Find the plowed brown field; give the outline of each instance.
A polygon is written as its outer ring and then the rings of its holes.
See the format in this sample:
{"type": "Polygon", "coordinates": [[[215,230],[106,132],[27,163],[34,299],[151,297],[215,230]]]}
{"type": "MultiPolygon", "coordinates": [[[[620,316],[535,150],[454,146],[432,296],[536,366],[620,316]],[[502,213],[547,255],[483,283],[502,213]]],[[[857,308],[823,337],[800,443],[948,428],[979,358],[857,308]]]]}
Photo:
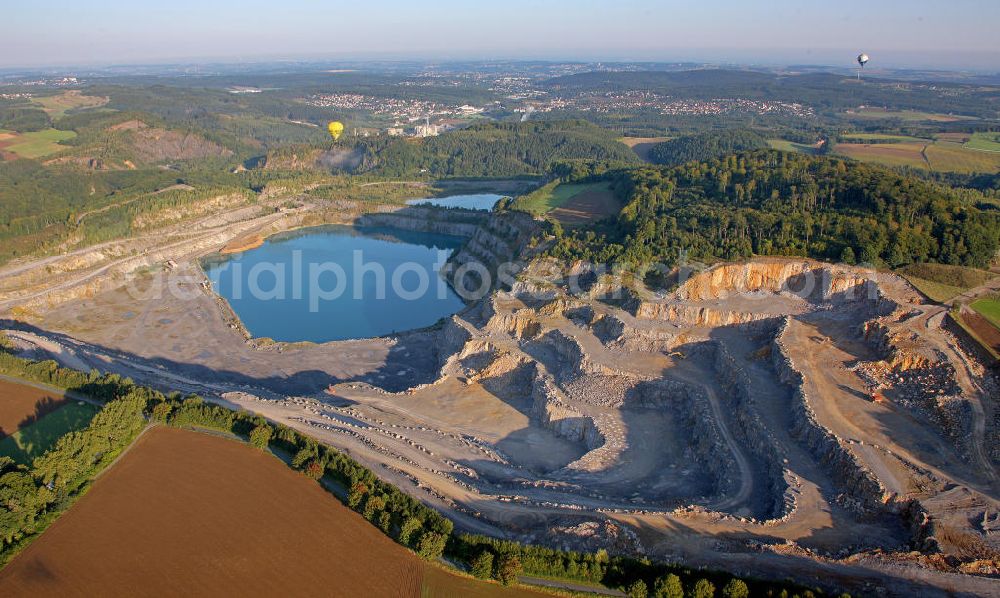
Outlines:
{"type": "Polygon", "coordinates": [[[0,379],[0,439],[8,436],[24,426],[38,420],[42,416],[65,404],[65,397],[58,393],[48,391],[24,384],[20,384],[0,379]]]}
{"type": "Polygon", "coordinates": [[[416,556],[396,544],[311,481],[273,457],[232,440],[166,427],[156,427],[145,433],[116,465],[100,478],[84,497],[0,572],[0,596],[125,596],[148,595],[201,596],[420,596],[423,564],[416,556]]]}
{"type": "Polygon", "coordinates": [[[586,190],[575,195],[565,203],[550,212],[549,215],[557,220],[565,226],[571,226],[585,224],[615,214],[621,207],[611,190],[606,188],[595,188],[586,190]]]}
{"type": "Polygon", "coordinates": [[[962,313],[961,316],[966,325],[972,329],[981,340],[992,348],[995,352],[1000,353],[1000,331],[994,326],[984,317],[978,313],[970,310],[962,313]]]}

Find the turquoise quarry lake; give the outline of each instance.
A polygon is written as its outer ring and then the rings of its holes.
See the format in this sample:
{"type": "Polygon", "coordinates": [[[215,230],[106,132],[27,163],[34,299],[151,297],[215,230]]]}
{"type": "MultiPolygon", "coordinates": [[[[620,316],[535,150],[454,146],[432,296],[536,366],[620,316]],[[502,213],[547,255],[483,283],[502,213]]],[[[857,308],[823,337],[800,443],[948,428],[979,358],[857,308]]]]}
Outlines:
{"type": "Polygon", "coordinates": [[[407,201],[407,205],[431,205],[439,207],[452,208],[464,208],[474,210],[483,210],[487,211],[492,210],[496,203],[505,196],[496,194],[485,194],[478,194],[456,195],[445,197],[434,198],[412,199],[407,201]]]}
{"type": "Polygon", "coordinates": [[[306,341],[318,342],[375,337],[428,326],[461,310],[465,304],[439,273],[447,258],[465,241],[459,237],[386,228],[330,225],[303,229],[270,237],[260,247],[237,254],[205,258],[202,265],[216,292],[227,301],[253,336],[289,342],[306,341]]]}

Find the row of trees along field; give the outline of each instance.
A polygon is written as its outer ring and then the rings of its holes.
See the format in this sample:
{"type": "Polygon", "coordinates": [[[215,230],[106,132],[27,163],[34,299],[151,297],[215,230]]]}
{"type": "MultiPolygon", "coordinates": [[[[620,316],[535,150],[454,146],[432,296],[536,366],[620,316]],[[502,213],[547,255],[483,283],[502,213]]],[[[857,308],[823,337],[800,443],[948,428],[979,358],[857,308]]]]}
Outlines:
{"type": "Polygon", "coordinates": [[[97,474],[114,461],[146,425],[144,411],[154,392],[114,375],[86,374],[59,367],[53,361],[37,362],[22,359],[0,350],[0,373],[60,386],[107,402],[84,429],[67,433],[30,466],[19,464],[8,457],[0,457],[0,563],[5,562],[67,509],[89,485],[97,474]]]}
{"type": "Polygon", "coordinates": [[[263,418],[244,411],[235,411],[205,402],[199,397],[160,396],[150,406],[151,417],[155,420],[181,427],[201,427],[236,433],[249,439],[250,443],[260,448],[270,447],[291,456],[291,466],[315,480],[328,476],[347,491],[346,504],[399,543],[412,549],[425,559],[434,560],[440,557],[453,528],[452,522],[392,485],[382,481],[375,474],[346,455],[282,425],[272,425],[263,418]]]}
{"type": "Polygon", "coordinates": [[[17,464],[8,458],[0,459],[0,560],[7,560],[67,508],[93,478],[120,454],[146,424],[146,419],[176,426],[210,428],[242,435],[259,448],[269,447],[292,455],[291,464],[314,480],[327,475],[348,489],[347,504],[400,543],[431,561],[440,557],[452,532],[452,522],[395,487],[380,480],[372,472],[343,454],[283,426],[273,426],[261,417],[205,403],[200,397],[163,394],[114,375],[87,374],[60,367],[53,361],[37,362],[20,358],[0,350],[0,373],[66,388],[106,402],[87,428],[66,434],[30,467],[17,464]]]}
{"type": "Polygon", "coordinates": [[[54,361],[32,361],[12,355],[6,343],[0,342],[0,373],[65,388],[106,402],[87,428],[67,434],[29,467],[0,457],[0,563],[7,561],[67,509],[100,471],[113,461],[135,438],[148,421],[186,428],[205,428],[238,434],[258,449],[270,449],[288,457],[288,464],[313,480],[331,483],[334,492],[349,506],[391,538],[432,562],[446,554],[453,560],[465,564],[474,576],[511,585],[522,574],[594,583],[625,589],[629,597],[720,596],[735,598],[756,594],[807,598],[824,594],[792,584],[739,579],[724,573],[669,566],[642,559],[608,555],[607,551],[572,552],[486,537],[455,533],[449,519],[388,483],[346,455],[288,427],[271,423],[260,416],[211,404],[196,396],[166,395],[113,374],[84,373],[58,366],[54,361]]]}
{"type": "Polygon", "coordinates": [[[631,265],[654,262],[675,263],[683,251],[691,258],[708,261],[738,259],[758,255],[787,255],[898,266],[925,261],[987,268],[1000,246],[1000,210],[981,208],[971,195],[983,196],[974,190],[959,191],[913,176],[879,167],[836,159],[772,151],[754,151],[668,168],[645,167],[612,171],[591,177],[610,181],[625,204],[616,218],[597,225],[568,232],[555,225],[556,241],[549,253],[559,258],[631,265]]]}

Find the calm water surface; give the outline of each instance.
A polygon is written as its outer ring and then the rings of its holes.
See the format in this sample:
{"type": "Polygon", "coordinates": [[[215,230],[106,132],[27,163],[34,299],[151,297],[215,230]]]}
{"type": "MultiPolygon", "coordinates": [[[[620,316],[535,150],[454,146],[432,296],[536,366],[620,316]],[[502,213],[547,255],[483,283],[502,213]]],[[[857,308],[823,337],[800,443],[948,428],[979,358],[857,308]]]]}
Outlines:
{"type": "Polygon", "coordinates": [[[483,210],[487,211],[491,210],[497,202],[505,196],[496,194],[467,194],[436,198],[412,199],[405,202],[409,205],[431,205],[448,208],[463,208],[475,210],[483,210]]]}
{"type": "Polygon", "coordinates": [[[445,282],[439,271],[451,253],[464,243],[461,237],[374,227],[322,226],[269,237],[261,247],[228,256],[217,256],[203,260],[203,266],[216,292],[227,300],[253,336],[290,342],[301,341],[319,342],[374,337],[428,326],[463,309],[464,302],[445,282]]]}

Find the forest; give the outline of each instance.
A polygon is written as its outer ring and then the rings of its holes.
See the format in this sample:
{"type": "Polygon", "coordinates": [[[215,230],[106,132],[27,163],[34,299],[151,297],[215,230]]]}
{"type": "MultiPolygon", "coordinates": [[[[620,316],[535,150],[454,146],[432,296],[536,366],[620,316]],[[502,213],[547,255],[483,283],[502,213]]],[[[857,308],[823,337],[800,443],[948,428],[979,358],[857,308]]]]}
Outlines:
{"type": "Polygon", "coordinates": [[[383,176],[409,176],[422,173],[437,177],[508,177],[545,174],[555,162],[574,159],[602,161],[639,162],[634,153],[618,141],[613,133],[585,121],[569,120],[519,123],[496,123],[477,125],[444,135],[418,140],[392,138],[361,142],[367,153],[366,163],[371,170],[383,176]]]}
{"type": "Polygon", "coordinates": [[[676,166],[687,162],[708,160],[743,151],[765,149],[769,147],[766,138],[757,132],[745,129],[728,129],[721,131],[714,131],[673,139],[654,145],[650,151],[650,157],[653,162],[659,165],[676,166]]]}
{"type": "Polygon", "coordinates": [[[925,261],[987,268],[1000,248],[1000,211],[979,208],[959,191],[922,179],[883,168],[826,157],[816,157],[773,151],[755,151],[669,168],[646,167],[614,171],[603,175],[627,201],[616,218],[593,227],[566,232],[555,226],[556,241],[549,252],[558,258],[633,265],[656,262],[672,264],[685,257],[704,261],[731,260],[758,255],[804,256],[895,267],[925,261]]]}

